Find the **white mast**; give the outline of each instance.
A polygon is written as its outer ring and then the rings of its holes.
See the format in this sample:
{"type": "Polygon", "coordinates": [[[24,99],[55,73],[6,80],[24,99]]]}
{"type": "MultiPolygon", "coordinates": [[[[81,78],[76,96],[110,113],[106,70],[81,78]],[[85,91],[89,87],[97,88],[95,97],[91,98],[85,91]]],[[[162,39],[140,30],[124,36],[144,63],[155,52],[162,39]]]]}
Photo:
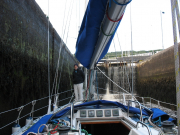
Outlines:
{"type": "MultiPolygon", "coordinates": [[[[172,16],[173,32],[174,40],[174,51],[175,65],[175,69],[176,85],[176,89],[177,105],[177,121],[178,129],[178,133],[180,133],[180,81],[179,66],[179,56],[178,41],[177,25],[176,18],[178,22],[178,31],[180,28],[180,17],[179,8],[178,1],[176,0],[171,0],[171,4],[172,16]]],[[[180,30],[179,33],[180,35],[180,30]]]]}

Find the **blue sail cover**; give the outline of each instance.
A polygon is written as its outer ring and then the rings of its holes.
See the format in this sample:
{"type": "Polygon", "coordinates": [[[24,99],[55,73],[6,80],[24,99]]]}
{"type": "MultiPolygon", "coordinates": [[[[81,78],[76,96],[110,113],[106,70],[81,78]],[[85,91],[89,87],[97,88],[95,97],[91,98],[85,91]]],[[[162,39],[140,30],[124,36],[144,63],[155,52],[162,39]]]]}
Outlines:
{"type": "MultiPolygon", "coordinates": [[[[99,109],[102,107],[100,107],[101,105],[110,106],[116,106],[126,111],[128,110],[128,106],[126,106],[118,102],[114,101],[100,100],[95,100],[97,101],[93,101],[87,102],[74,106],[75,109],[79,107],[83,107],[86,108],[91,107],[95,105],[95,108],[93,109],[99,109]]],[[[59,118],[65,114],[70,111],[70,109],[72,108],[68,107],[57,113],[53,116],[53,114],[49,114],[44,116],[35,124],[25,132],[24,131],[23,135],[27,135],[30,131],[31,132],[37,133],[38,131],[39,126],[42,124],[47,124],[47,123],[51,118],[54,119],[59,118]]],[[[169,117],[166,113],[161,110],[157,108],[152,108],[153,115],[152,119],[154,120],[158,120],[160,116],[162,121],[167,120],[169,120],[168,119],[172,121],[174,119],[169,119],[169,117]]],[[[140,110],[139,108],[135,108],[130,106],[129,108],[129,112],[132,113],[136,114],[140,114],[140,110]]],[[[152,114],[149,114],[144,108],[142,111],[142,114],[146,116],[150,116],[152,114]]],[[[44,130],[42,129],[46,126],[42,126],[40,129],[40,133],[44,130]]],[[[94,108],[90,108],[88,109],[92,109],[94,108]]]]}
{"type": "MultiPolygon", "coordinates": [[[[76,57],[83,66],[89,69],[91,58],[93,54],[98,38],[100,30],[100,27],[105,14],[106,8],[106,7],[108,0],[89,0],[89,1],[83,20],[81,26],[76,44],[76,50],[75,55],[76,57]]],[[[112,40],[114,36],[115,32],[114,33],[111,37],[104,50],[99,59],[99,60],[103,58],[106,54],[108,51],[112,40]]],[[[118,27],[120,22],[119,22],[117,26],[115,31],[116,31],[118,27]]]]}
{"type": "Polygon", "coordinates": [[[42,126],[40,125],[45,124],[46,124],[53,114],[50,114],[43,116],[38,122],[31,127],[25,132],[21,135],[26,135],[30,132],[38,133],[38,128],[41,126],[41,128],[39,130],[40,134],[42,132],[45,126],[42,126]]]}
{"type": "Polygon", "coordinates": [[[157,108],[152,108],[150,109],[154,112],[153,113],[152,119],[154,120],[158,120],[159,118],[160,117],[161,117],[161,121],[164,121],[169,119],[169,115],[163,111],[157,108]]]}

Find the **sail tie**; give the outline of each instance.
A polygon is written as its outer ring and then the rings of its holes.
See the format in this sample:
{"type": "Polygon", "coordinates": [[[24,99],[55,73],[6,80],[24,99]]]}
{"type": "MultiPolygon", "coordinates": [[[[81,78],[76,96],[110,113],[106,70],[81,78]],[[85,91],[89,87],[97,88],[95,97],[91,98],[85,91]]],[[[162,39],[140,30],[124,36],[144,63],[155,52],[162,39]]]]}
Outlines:
{"type": "Polygon", "coordinates": [[[109,6],[108,5],[110,4],[108,4],[106,10],[106,15],[109,20],[113,22],[119,22],[122,18],[124,14],[124,12],[122,15],[119,19],[115,20],[113,20],[109,17],[108,12],[109,6]]]}
{"type": "MultiPolygon", "coordinates": [[[[115,0],[113,0],[113,2],[118,5],[123,6],[128,5],[132,0],[127,1],[129,2],[124,3],[120,3],[115,0]]],[[[111,7],[111,2],[112,0],[110,0],[109,3],[109,7],[111,7]]]]}

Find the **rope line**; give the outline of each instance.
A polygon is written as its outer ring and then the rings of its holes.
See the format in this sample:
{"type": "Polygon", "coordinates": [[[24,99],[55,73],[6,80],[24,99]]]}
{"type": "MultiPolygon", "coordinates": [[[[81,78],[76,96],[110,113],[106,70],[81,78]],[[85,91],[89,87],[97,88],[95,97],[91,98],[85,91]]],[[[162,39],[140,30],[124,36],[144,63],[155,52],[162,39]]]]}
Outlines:
{"type": "MultiPolygon", "coordinates": [[[[11,124],[12,124],[18,120],[19,120],[25,117],[30,115],[31,112],[25,115],[20,118],[19,118],[16,120],[15,120],[8,124],[0,128],[0,130],[10,125],[11,124]]],[[[50,105],[47,105],[43,107],[34,111],[33,112],[33,113],[42,109],[49,106],[50,105]]]]}
{"type": "MultiPolygon", "coordinates": [[[[35,101],[39,101],[47,98],[50,96],[48,96],[37,100],[35,101]]],[[[54,96],[53,94],[52,96],[54,96]]]]}
{"type": "Polygon", "coordinates": [[[19,113],[17,118],[16,123],[20,124],[19,123],[19,118],[22,111],[24,107],[25,106],[22,106],[18,108],[19,113]]]}
{"type": "Polygon", "coordinates": [[[69,102],[70,104],[71,102],[71,101],[73,98],[75,94],[76,93],[73,93],[69,102]]]}
{"type": "Polygon", "coordinates": [[[58,101],[59,102],[66,100],[70,98],[72,98],[72,96],[69,97],[58,101]]]}
{"type": "Polygon", "coordinates": [[[34,112],[34,105],[36,104],[36,100],[32,101],[32,109],[30,114],[32,117],[33,120],[33,114],[34,116],[33,110],[34,112]]]}
{"type": "MultiPolygon", "coordinates": [[[[26,117],[27,116],[28,116],[33,113],[45,108],[49,106],[50,105],[46,105],[46,106],[40,108],[36,110],[34,110],[27,114],[23,116],[22,117],[15,120],[9,123],[2,127],[0,127],[0,130],[14,123],[15,122],[20,120],[21,119],[26,117]]],[[[57,101],[60,102],[67,99],[74,97],[74,95],[73,95],[70,97],[66,98],[62,100],[57,101]]],[[[20,107],[12,109],[11,110],[19,109],[20,107]]],[[[23,106],[24,107],[29,104],[33,102],[31,102],[23,106]]],[[[5,112],[1,112],[0,114],[7,112],[6,110],[5,112]]],[[[53,105],[53,104],[54,103],[50,104],[53,105]]],[[[70,91],[69,89],[68,91],[70,91]]],[[[64,92],[63,91],[63,93],[64,93],[64,92]]],[[[49,96],[48,95],[48,97],[49,97],[49,96]]],[[[34,99],[34,101],[35,101],[35,100],[34,99]]],[[[37,100],[36,99],[36,101],[37,101],[37,100]]],[[[10,111],[10,110],[9,109],[9,111],[10,111]]]]}
{"type": "MultiPolygon", "coordinates": [[[[6,113],[12,111],[19,109],[21,106],[10,110],[9,110],[2,112],[0,112],[0,114],[6,113]]],[[[72,89],[62,92],[56,94],[60,94],[68,92],[74,90],[72,89]]],[[[47,98],[50,96],[48,96],[37,100],[36,101],[36,102],[47,98]]],[[[32,101],[28,103],[22,106],[24,106],[24,107],[30,104],[32,104],[32,101]]],[[[51,95],[51,97],[57,95],[55,94],[53,95],[51,95]]]]}
{"type": "MultiPolygon", "coordinates": [[[[19,107],[5,111],[0,113],[1,114],[9,112],[14,110],[18,110],[21,106],[19,107]]],[[[22,106],[24,106],[24,107],[32,103],[33,102],[30,102],[28,103],[22,106]]],[[[48,95],[48,97],[49,97],[49,96],[48,95]]]]}
{"type": "MultiPolygon", "coordinates": [[[[7,124],[4,126],[0,128],[0,130],[12,124],[18,120],[16,120],[12,121],[12,122],[7,124]]],[[[27,116],[29,116],[30,113],[27,114],[18,119],[19,120],[27,116]]]]}

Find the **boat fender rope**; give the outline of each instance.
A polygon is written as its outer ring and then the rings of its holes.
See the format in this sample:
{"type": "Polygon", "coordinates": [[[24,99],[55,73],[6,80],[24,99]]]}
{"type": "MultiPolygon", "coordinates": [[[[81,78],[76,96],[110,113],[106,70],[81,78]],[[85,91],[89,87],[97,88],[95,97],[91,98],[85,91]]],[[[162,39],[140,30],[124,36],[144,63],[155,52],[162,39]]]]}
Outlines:
{"type": "Polygon", "coordinates": [[[22,109],[23,111],[24,106],[20,106],[22,107],[19,107],[17,111],[19,111],[19,112],[16,122],[17,123],[19,124],[19,120],[22,109]]]}
{"type": "Polygon", "coordinates": [[[35,103],[36,105],[36,100],[33,100],[32,103],[32,107],[30,115],[30,117],[31,115],[33,120],[34,107],[35,103]]]}
{"type": "Polygon", "coordinates": [[[115,20],[113,20],[109,17],[108,12],[109,7],[108,9],[108,7],[110,6],[107,6],[106,11],[106,15],[109,20],[113,22],[119,22],[122,18],[124,14],[124,12],[122,15],[119,19],[115,20]]]}
{"type": "Polygon", "coordinates": [[[103,25],[101,23],[101,29],[102,33],[106,36],[111,36],[115,33],[115,29],[111,34],[106,34],[103,29],[103,25]]]}
{"type": "MultiPolygon", "coordinates": [[[[115,0],[113,0],[113,2],[118,5],[123,6],[128,5],[132,0],[127,1],[129,2],[124,3],[120,3],[115,0]]],[[[111,2],[112,0],[109,0],[109,7],[111,7],[111,2]]]]}

